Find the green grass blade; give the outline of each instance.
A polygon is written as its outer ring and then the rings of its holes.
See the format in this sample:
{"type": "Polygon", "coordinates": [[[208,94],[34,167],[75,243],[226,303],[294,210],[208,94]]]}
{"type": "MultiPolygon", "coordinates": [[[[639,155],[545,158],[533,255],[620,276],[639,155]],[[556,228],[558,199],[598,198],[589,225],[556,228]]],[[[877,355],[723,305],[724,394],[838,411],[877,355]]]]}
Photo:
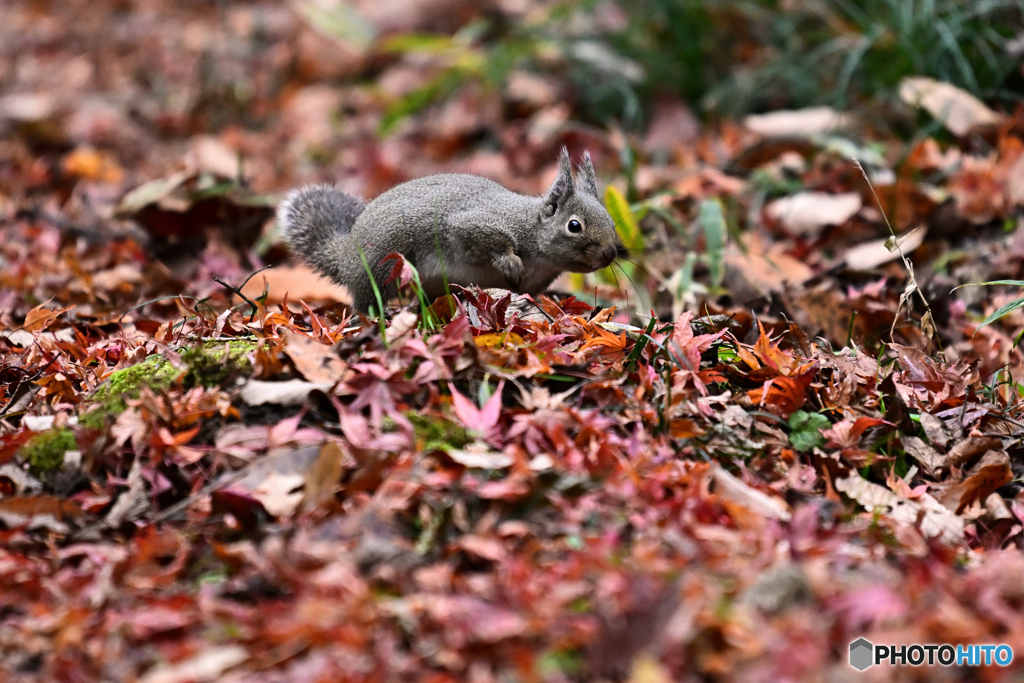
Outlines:
{"type": "Polygon", "coordinates": [[[967,283],[954,288],[952,292],[964,287],[977,286],[996,286],[1000,285],[1011,286],[1024,287],[1024,280],[999,280],[995,281],[991,281],[978,283],[967,283]]]}
{"type": "Polygon", "coordinates": [[[979,329],[984,327],[1001,318],[1011,312],[1020,308],[1024,307],[1024,298],[1021,298],[1003,306],[991,314],[980,324],[979,329]]]}
{"type": "Polygon", "coordinates": [[[700,223],[706,239],[706,258],[710,276],[711,286],[716,289],[720,287],[724,276],[724,255],[726,242],[727,226],[721,201],[716,198],[703,200],[700,206],[700,223]]]}

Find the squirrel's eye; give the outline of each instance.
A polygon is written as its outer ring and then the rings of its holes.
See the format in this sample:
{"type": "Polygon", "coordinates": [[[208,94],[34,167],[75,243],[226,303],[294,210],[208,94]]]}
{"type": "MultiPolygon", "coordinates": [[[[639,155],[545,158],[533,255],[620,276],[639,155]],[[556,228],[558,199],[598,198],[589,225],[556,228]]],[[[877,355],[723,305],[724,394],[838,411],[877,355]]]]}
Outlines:
{"type": "Polygon", "coordinates": [[[575,234],[579,234],[583,232],[583,226],[581,222],[575,219],[571,219],[567,224],[567,230],[571,233],[575,234]]]}

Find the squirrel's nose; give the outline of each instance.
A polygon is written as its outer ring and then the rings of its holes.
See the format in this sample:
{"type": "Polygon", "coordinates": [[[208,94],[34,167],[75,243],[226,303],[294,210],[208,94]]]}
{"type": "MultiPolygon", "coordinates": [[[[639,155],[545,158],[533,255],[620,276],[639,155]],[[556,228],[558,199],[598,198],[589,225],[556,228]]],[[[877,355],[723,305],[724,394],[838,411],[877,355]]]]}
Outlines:
{"type": "Polygon", "coordinates": [[[613,245],[608,245],[603,249],[602,254],[602,260],[606,266],[612,263],[615,259],[617,255],[617,248],[613,245]]]}

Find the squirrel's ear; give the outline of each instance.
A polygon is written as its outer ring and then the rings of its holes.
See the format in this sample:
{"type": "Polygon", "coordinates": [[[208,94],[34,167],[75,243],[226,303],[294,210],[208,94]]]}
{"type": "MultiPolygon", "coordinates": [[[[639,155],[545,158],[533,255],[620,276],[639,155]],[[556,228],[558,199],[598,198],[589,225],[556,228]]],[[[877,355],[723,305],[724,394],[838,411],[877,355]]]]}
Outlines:
{"type": "Polygon", "coordinates": [[[581,190],[599,199],[599,195],[595,170],[590,156],[589,151],[585,151],[582,162],[577,166],[577,178],[581,190]]]}
{"type": "Polygon", "coordinates": [[[559,158],[559,174],[543,198],[545,213],[549,217],[555,214],[558,207],[574,192],[574,186],[570,161],[567,148],[563,146],[559,158]]]}

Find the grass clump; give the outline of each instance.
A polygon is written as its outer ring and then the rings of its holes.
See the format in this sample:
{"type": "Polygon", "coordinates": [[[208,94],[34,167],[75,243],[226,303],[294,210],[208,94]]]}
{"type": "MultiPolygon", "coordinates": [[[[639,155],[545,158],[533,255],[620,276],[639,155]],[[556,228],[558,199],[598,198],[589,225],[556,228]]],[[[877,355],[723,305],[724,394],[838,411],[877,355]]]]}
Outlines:
{"type": "Polygon", "coordinates": [[[834,0],[786,5],[773,0],[632,0],[619,2],[630,18],[629,29],[614,37],[620,50],[646,66],[648,87],[668,87],[690,102],[701,102],[709,110],[736,115],[747,111],[822,104],[843,108],[873,96],[891,94],[906,76],[929,76],[955,85],[981,97],[1020,101],[1020,56],[1011,48],[1024,18],[1024,8],[1015,0],[933,0],[834,0]]]}

